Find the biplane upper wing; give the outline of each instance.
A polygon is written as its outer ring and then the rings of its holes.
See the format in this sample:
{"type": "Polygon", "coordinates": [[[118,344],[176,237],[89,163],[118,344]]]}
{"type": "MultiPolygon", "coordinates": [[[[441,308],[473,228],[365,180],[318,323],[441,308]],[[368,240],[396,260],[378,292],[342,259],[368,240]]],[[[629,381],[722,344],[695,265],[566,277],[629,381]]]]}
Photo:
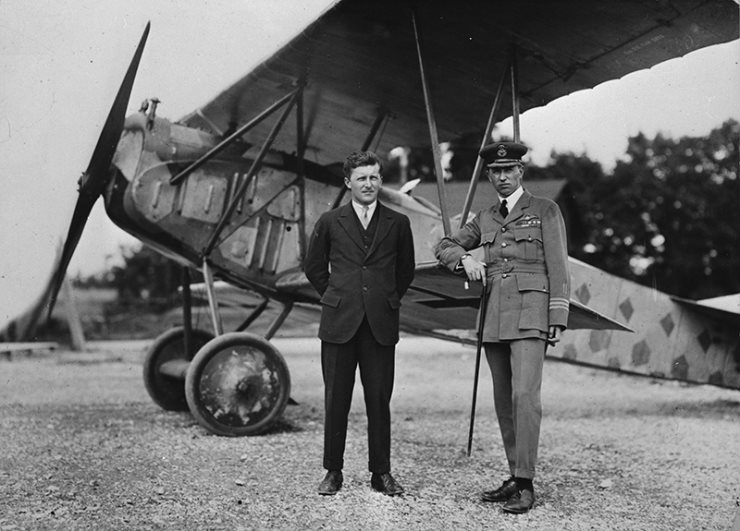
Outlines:
{"type": "MultiPolygon", "coordinates": [[[[597,2],[574,0],[495,2],[476,0],[457,2],[430,0],[417,3],[415,14],[440,140],[449,140],[467,131],[483,130],[513,45],[517,48],[519,111],[546,104],[557,98],[703,48],[738,38],[738,6],[731,0],[689,0],[597,2]]],[[[410,3],[393,0],[343,0],[335,4],[281,49],[204,106],[182,119],[186,124],[223,133],[245,123],[301,83],[305,83],[304,105],[308,138],[306,157],[322,165],[340,161],[359,147],[375,123],[381,130],[371,148],[383,154],[398,145],[415,146],[428,145],[428,132],[410,3]]],[[[284,128],[273,147],[289,153],[297,146],[295,128],[284,128]]],[[[268,137],[271,126],[266,120],[243,136],[247,142],[259,145],[268,137]]],[[[498,119],[511,115],[510,107],[499,110],[498,119]]],[[[502,101],[512,101],[506,87],[502,101]]]]}

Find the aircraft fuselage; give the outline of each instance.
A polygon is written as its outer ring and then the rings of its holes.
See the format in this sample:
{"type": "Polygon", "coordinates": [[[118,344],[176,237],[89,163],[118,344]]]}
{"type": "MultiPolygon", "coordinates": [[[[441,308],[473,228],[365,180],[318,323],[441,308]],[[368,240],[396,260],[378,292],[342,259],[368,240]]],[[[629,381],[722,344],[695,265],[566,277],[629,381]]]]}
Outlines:
{"type": "MultiPolygon", "coordinates": [[[[283,275],[302,273],[302,260],[311,230],[322,213],[332,208],[338,200],[348,200],[341,172],[304,161],[302,165],[294,156],[273,152],[268,154],[256,172],[250,173],[257,149],[243,141],[231,143],[218,157],[206,162],[175,184],[170,183],[171,178],[214,148],[220,139],[214,135],[141,112],[128,117],[113,162],[114,174],[106,189],[105,200],[108,216],[120,227],[175,261],[199,269],[206,254],[209,264],[220,277],[272,297],[281,298],[275,284],[283,275]],[[213,244],[214,232],[233,200],[237,204],[213,244]],[[237,192],[246,182],[245,192],[239,198],[237,192]]],[[[432,259],[431,247],[441,235],[439,211],[407,195],[385,188],[380,196],[383,203],[409,215],[415,234],[429,234],[429,241],[417,241],[417,260],[432,259]]]]}

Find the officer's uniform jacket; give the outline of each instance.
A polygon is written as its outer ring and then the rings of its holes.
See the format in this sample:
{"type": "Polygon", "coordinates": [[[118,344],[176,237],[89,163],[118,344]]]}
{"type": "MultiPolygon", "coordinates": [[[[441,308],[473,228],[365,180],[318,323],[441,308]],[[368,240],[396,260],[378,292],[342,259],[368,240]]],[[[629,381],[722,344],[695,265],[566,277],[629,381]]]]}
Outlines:
{"type": "Polygon", "coordinates": [[[483,246],[485,256],[488,296],[483,335],[483,342],[496,342],[527,338],[547,338],[549,325],[567,326],[570,293],[565,225],[559,207],[550,199],[535,197],[525,190],[505,220],[499,212],[500,205],[498,200],[488,209],[480,211],[477,216],[454,234],[441,240],[434,251],[442,264],[454,272],[459,266],[461,257],[469,250],[483,246]]]}
{"type": "Polygon", "coordinates": [[[375,340],[382,345],[392,346],[398,342],[400,301],[413,280],[415,265],[413,238],[408,217],[389,208],[378,202],[374,216],[378,216],[374,239],[369,246],[365,246],[359,222],[350,202],[323,214],[317,222],[310,240],[304,264],[305,275],[321,296],[322,310],[318,337],[323,341],[342,344],[350,341],[366,316],[375,340]]]}

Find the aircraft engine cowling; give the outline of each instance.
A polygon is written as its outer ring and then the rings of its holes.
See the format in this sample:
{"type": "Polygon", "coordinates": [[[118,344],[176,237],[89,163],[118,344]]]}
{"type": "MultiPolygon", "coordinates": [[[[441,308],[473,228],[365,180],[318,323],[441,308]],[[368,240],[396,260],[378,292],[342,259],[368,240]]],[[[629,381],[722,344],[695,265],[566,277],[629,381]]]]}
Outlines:
{"type": "Polygon", "coordinates": [[[114,163],[123,173],[130,182],[135,173],[145,171],[151,164],[163,162],[176,162],[197,160],[218,144],[218,137],[207,132],[171,122],[167,119],[156,117],[152,120],[142,111],[127,117],[124,127],[124,131],[118,146],[114,163]],[[131,137],[138,138],[136,142],[131,142],[131,137]],[[139,165],[139,158],[144,165],[139,165]]]}

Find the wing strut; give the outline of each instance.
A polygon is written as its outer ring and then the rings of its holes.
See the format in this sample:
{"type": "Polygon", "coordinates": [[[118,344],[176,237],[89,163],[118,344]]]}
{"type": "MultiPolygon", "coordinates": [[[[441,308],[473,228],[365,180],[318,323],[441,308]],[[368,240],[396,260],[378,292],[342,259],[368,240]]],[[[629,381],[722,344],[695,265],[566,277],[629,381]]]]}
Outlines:
{"type": "MultiPolygon", "coordinates": [[[[514,141],[520,142],[520,120],[518,86],[518,70],[516,56],[517,52],[516,45],[512,45],[510,62],[505,69],[498,86],[497,91],[482,140],[481,145],[481,150],[488,142],[495,123],[495,116],[501,99],[506,78],[510,76],[512,100],[512,113],[514,141]]],[[[472,173],[469,188],[465,199],[460,221],[459,228],[464,226],[467,220],[476,190],[483,162],[481,158],[477,157],[476,163],[472,173]]]]}
{"type": "Polygon", "coordinates": [[[206,291],[209,308],[209,313],[214,331],[214,336],[219,336],[223,334],[223,326],[215,293],[213,273],[206,257],[204,258],[202,268],[203,275],[206,291]]]}
{"type": "MultiPolygon", "coordinates": [[[[480,150],[488,143],[495,123],[495,116],[499,107],[506,79],[508,76],[512,65],[507,65],[500,80],[482,140],[480,150]]],[[[459,228],[461,228],[466,224],[468,215],[470,211],[482,168],[483,164],[483,159],[478,155],[471,177],[471,180],[465,200],[460,221],[459,228]]]]}
{"type": "Polygon", "coordinates": [[[520,122],[518,83],[517,47],[515,43],[512,47],[511,56],[511,84],[512,106],[513,134],[515,142],[520,142],[520,122]]]}
{"type": "Polygon", "coordinates": [[[299,97],[302,92],[303,87],[302,85],[298,88],[279,101],[286,101],[290,100],[283,112],[274,125],[247,173],[247,177],[242,180],[228,207],[222,215],[209,240],[202,252],[202,256],[206,257],[209,256],[216,244],[218,239],[233,213],[251,181],[261,164],[264,158],[281,129],[284,123],[299,97]]]}
{"type": "Polygon", "coordinates": [[[301,86],[274,103],[252,120],[241,127],[210,150],[200,158],[186,168],[170,179],[170,184],[175,185],[180,183],[184,178],[210,160],[243,135],[261,122],[279,108],[291,99],[295,102],[295,97],[298,92],[301,92],[303,87],[301,86]]]}
{"type": "Polygon", "coordinates": [[[427,80],[426,73],[423,62],[423,56],[421,46],[421,39],[417,23],[415,9],[411,13],[420,71],[422,85],[430,134],[431,145],[433,152],[438,193],[443,226],[445,237],[451,233],[450,221],[447,209],[448,205],[444,185],[444,180],[441,159],[441,151],[439,143],[438,133],[427,80]]]}
{"type": "Polygon", "coordinates": [[[298,186],[300,201],[300,207],[299,230],[298,234],[299,256],[304,258],[307,247],[305,222],[306,218],[305,186],[304,171],[305,166],[304,162],[306,148],[308,140],[304,123],[304,92],[300,91],[296,101],[296,152],[297,164],[296,173],[298,177],[298,186]]]}

